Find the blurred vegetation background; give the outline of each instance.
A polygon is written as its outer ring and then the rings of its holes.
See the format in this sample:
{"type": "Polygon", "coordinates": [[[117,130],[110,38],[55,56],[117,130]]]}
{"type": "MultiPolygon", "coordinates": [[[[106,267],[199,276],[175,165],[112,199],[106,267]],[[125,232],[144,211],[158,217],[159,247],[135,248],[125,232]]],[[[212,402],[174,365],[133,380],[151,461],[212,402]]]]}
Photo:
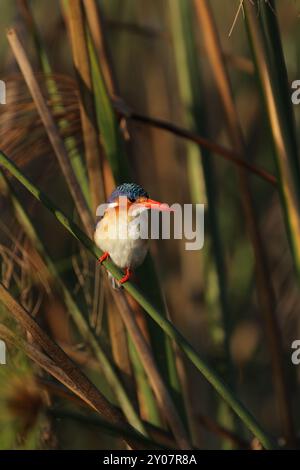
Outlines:
{"type": "MultiPolygon", "coordinates": [[[[151,256],[137,274],[137,282],[153,303],[160,307],[198,352],[226,382],[238,398],[280,446],[297,447],[300,416],[297,397],[299,393],[299,369],[291,363],[291,342],[299,337],[299,240],[299,143],[300,107],[292,106],[290,82],[300,78],[299,47],[299,0],[260,1],[180,0],[23,1],[1,0],[0,77],[7,85],[7,105],[0,105],[0,148],[36,186],[42,189],[53,202],[78,223],[83,221],[57,158],[49,134],[27,81],[14,48],[9,46],[5,29],[15,27],[58,131],[84,198],[94,219],[95,207],[118,182],[132,180],[144,186],[152,198],[170,203],[205,203],[205,245],[201,251],[186,251],[184,239],[151,241],[151,256]],[[195,136],[204,138],[198,146],[195,136]]],[[[85,250],[6,170],[1,175],[0,263],[2,284],[62,348],[111,403],[122,409],[131,424],[154,441],[166,446],[179,446],[145,371],[143,362],[120,317],[105,277],[85,250]],[[133,409],[129,411],[110,379],[99,352],[69,311],[79,309],[113,369],[133,409]],[[66,301],[66,290],[72,297],[76,308],[66,301]],[[38,236],[27,227],[30,221],[38,236]]],[[[65,448],[124,448],[118,429],[110,429],[99,417],[27,355],[17,342],[9,347],[6,366],[0,366],[0,449],[65,448]]],[[[153,355],[193,446],[200,448],[260,448],[259,443],[173,342],[166,342],[164,336],[136,303],[126,299],[153,355]]],[[[28,344],[39,347],[22,325],[14,323],[5,306],[1,306],[1,323],[28,344]]]]}

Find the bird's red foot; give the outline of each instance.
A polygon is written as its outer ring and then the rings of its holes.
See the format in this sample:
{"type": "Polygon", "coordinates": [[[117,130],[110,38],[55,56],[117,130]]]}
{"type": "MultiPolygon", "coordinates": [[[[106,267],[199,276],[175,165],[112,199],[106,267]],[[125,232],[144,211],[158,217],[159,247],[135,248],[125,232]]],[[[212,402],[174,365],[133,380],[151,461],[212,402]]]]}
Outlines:
{"type": "Polygon", "coordinates": [[[97,261],[101,264],[108,258],[109,258],[109,254],[110,253],[106,252],[100,257],[99,257],[97,261]]]}
{"type": "Polygon", "coordinates": [[[129,280],[132,275],[132,271],[128,268],[126,268],[125,274],[118,282],[121,284],[123,284],[129,280]]]}

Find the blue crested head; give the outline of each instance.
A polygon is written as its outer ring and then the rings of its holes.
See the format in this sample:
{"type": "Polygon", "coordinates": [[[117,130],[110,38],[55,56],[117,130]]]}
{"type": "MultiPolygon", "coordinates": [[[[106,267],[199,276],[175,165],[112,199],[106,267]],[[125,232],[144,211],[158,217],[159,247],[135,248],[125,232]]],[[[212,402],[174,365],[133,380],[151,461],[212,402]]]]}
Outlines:
{"type": "Polygon", "coordinates": [[[132,202],[136,201],[137,199],[142,197],[145,198],[149,198],[149,196],[147,192],[139,185],[135,183],[124,183],[120,185],[113,191],[108,200],[109,203],[113,202],[116,199],[121,196],[125,196],[132,202]]]}

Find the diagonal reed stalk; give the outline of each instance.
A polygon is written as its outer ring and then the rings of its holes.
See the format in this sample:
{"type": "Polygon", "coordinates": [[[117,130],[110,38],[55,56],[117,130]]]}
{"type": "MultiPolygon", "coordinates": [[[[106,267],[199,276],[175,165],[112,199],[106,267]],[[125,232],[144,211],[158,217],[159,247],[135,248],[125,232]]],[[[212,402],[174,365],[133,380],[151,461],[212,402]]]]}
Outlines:
{"type": "MultiPolygon", "coordinates": [[[[129,172],[125,158],[125,155],[119,131],[119,126],[107,92],[106,87],[97,58],[94,44],[90,36],[89,43],[89,49],[92,65],[98,123],[101,132],[105,150],[105,154],[109,163],[109,168],[113,173],[111,179],[119,181],[130,181],[129,172]],[[119,151],[122,151],[123,161],[123,169],[118,160],[120,155],[119,151]],[[109,118],[107,128],[102,129],[106,121],[107,112],[109,118]],[[114,150],[119,149],[118,153],[114,150]]],[[[128,348],[134,374],[136,378],[137,392],[141,415],[154,424],[161,424],[160,414],[150,386],[139,359],[139,355],[134,353],[135,349],[129,337],[127,338],[128,348]]],[[[116,331],[124,337],[124,324],[120,315],[113,314],[109,319],[110,333],[112,347],[117,361],[119,363],[124,361],[124,354],[118,355],[119,349],[116,345],[118,338],[115,334],[116,331]]],[[[131,307],[136,310],[140,307],[138,305],[131,307]]],[[[108,312],[109,316],[112,313],[108,312]]]]}
{"type": "MultiPolygon", "coordinates": [[[[76,404],[86,404],[90,409],[90,405],[79,396],[77,390],[76,386],[62,368],[57,364],[48,356],[39,349],[18,336],[4,325],[0,325],[0,337],[7,342],[23,350],[27,355],[31,359],[70,390],[73,394],[68,393],[64,390],[58,390],[58,386],[53,383],[51,386],[47,386],[43,383],[38,382],[44,389],[53,393],[57,393],[59,397],[68,398],[76,404]]],[[[167,444],[169,449],[173,447],[174,443],[169,437],[164,435],[158,430],[152,428],[151,431],[154,435],[156,433],[158,438],[166,441],[166,444],[161,444],[157,442],[153,441],[142,435],[137,433],[133,428],[120,426],[111,422],[95,416],[88,417],[84,415],[77,415],[80,417],[85,418],[89,421],[97,423],[101,428],[109,430],[118,436],[122,435],[140,444],[145,448],[160,448],[167,444]]],[[[49,410],[50,414],[55,414],[54,410],[49,410]]]]}
{"type": "MultiPolygon", "coordinates": [[[[3,325],[0,325],[0,332],[1,338],[17,347],[22,349],[30,358],[60,382],[84,402],[88,407],[92,407],[91,402],[86,395],[80,391],[80,386],[78,387],[68,372],[66,372],[64,364],[61,366],[43,352],[39,348],[20,337],[3,325]]],[[[31,329],[27,327],[28,333],[31,329]]]]}
{"type": "Polygon", "coordinates": [[[37,250],[46,264],[48,271],[49,280],[61,294],[72,318],[82,337],[90,346],[101,366],[106,378],[112,389],[122,409],[130,424],[140,431],[141,433],[145,434],[145,429],[139,417],[134,409],[128,396],[115,370],[100,344],[94,332],[90,327],[82,311],[81,311],[72,295],[62,279],[56,265],[49,255],[42,241],[39,237],[31,221],[30,217],[26,212],[9,182],[0,171],[0,191],[10,198],[17,219],[27,235],[29,239],[37,250]]]}
{"type": "MultiPolygon", "coordinates": [[[[200,424],[207,430],[212,433],[223,437],[241,449],[247,449],[251,448],[251,444],[243,439],[239,436],[226,428],[221,426],[212,419],[206,416],[202,415],[199,418],[200,424]]],[[[57,396],[65,399],[81,407],[87,408],[86,403],[66,389],[63,385],[57,384],[50,380],[44,379],[38,379],[37,382],[39,386],[57,396]]],[[[169,433],[146,422],[143,422],[150,436],[156,443],[169,448],[174,448],[174,441],[169,433]]],[[[86,418],[91,417],[98,421],[99,419],[99,426],[103,420],[93,415],[86,418]]],[[[0,325],[0,335],[2,330],[0,325]]]]}
{"type": "Polygon", "coordinates": [[[127,106],[121,105],[117,102],[115,102],[115,107],[118,112],[129,119],[158,129],[164,130],[198,145],[201,149],[206,150],[221,157],[239,167],[246,170],[250,173],[257,176],[276,187],[277,183],[276,178],[268,172],[244,160],[237,152],[216,143],[199,134],[184,128],[178,126],[165,120],[144,115],[133,110],[127,106]]]}
{"type": "MultiPolygon", "coordinates": [[[[130,396],[136,399],[136,395],[135,384],[133,378],[133,373],[128,344],[128,337],[125,326],[120,316],[117,308],[114,302],[109,302],[109,293],[107,288],[105,292],[107,303],[106,307],[110,344],[114,361],[121,374],[123,382],[130,396]]],[[[101,270],[99,270],[100,274],[101,270]]]]}
{"type": "MultiPolygon", "coordinates": [[[[283,361],[283,354],[281,340],[281,335],[276,314],[276,306],[275,297],[260,232],[256,218],[248,177],[244,170],[240,170],[238,173],[243,206],[247,225],[254,252],[256,272],[256,286],[261,309],[264,316],[266,333],[270,351],[275,391],[279,407],[282,428],[285,436],[290,443],[294,443],[294,433],[292,415],[283,361]]],[[[233,146],[240,155],[247,155],[238,115],[235,105],[229,78],[227,71],[220,41],[209,3],[205,0],[194,0],[195,9],[203,36],[208,58],[212,68],[226,117],[227,132],[233,146]]]]}
{"type": "Polygon", "coordinates": [[[113,69],[112,62],[110,57],[108,45],[107,46],[105,31],[104,33],[105,25],[102,16],[100,13],[100,7],[95,0],[85,0],[84,3],[85,10],[89,27],[92,36],[103,74],[104,79],[108,92],[111,97],[115,96],[119,94],[117,83],[113,69]]]}
{"type": "Polygon", "coordinates": [[[106,200],[105,195],[101,165],[102,155],[102,149],[100,146],[98,135],[96,113],[94,105],[93,93],[92,78],[88,49],[86,37],[85,22],[81,0],[72,0],[72,2],[68,2],[67,19],[68,17],[74,64],[80,93],[80,98],[79,103],[86,159],[89,178],[92,207],[95,214],[98,205],[106,200]]]}
{"type": "MultiPolygon", "coordinates": [[[[128,382],[132,382],[132,371],[125,327],[121,317],[115,309],[115,305],[108,303],[107,308],[108,323],[111,345],[115,361],[121,370],[125,372],[128,389],[133,389],[128,382]]],[[[91,1],[81,3],[84,10],[87,21],[85,27],[87,34],[91,32],[98,55],[98,60],[101,65],[105,82],[109,81],[110,85],[113,86],[112,77],[109,69],[105,66],[106,62],[104,58],[102,47],[103,38],[100,20],[95,2],[91,1]]],[[[105,154],[103,155],[102,162],[103,167],[104,185],[106,192],[106,196],[111,193],[116,184],[109,164],[105,154]]],[[[98,125],[100,125],[99,117],[102,112],[102,101],[97,94],[94,94],[95,107],[97,112],[98,120],[98,125]]],[[[152,407],[153,403],[148,400],[147,407],[152,407]]],[[[92,71],[95,79],[95,68],[92,66],[92,71]]],[[[111,138],[114,138],[114,134],[111,134],[111,138]]],[[[74,7],[72,2],[71,10],[74,7]]]]}
{"type": "MultiPolygon", "coordinates": [[[[53,108],[56,111],[61,113],[66,111],[62,103],[62,97],[59,92],[56,82],[51,76],[53,72],[44,44],[40,36],[38,28],[33,16],[28,0],[20,0],[19,2],[21,13],[23,16],[27,25],[28,30],[32,37],[41,68],[47,79],[46,80],[47,90],[50,98],[54,100],[56,104],[53,108]]],[[[76,138],[72,136],[69,136],[63,139],[73,170],[81,188],[88,205],[90,205],[90,196],[87,178],[82,156],[78,150],[77,145],[76,138]]],[[[58,125],[61,131],[62,132],[70,127],[70,124],[67,119],[62,118],[58,120],[58,125]]]]}
{"type": "MultiPolygon", "coordinates": [[[[245,425],[258,439],[266,449],[276,448],[276,445],[251,414],[238,399],[232,391],[211,367],[199,355],[185,338],[174,326],[143,294],[132,282],[127,282],[124,286],[125,290],[131,294],[150,316],[169,337],[176,342],[196,368],[222,397],[241,419],[245,425]]],[[[0,165],[8,171],[38,200],[46,207],[67,230],[97,259],[104,253],[87,237],[78,226],[63,214],[43,192],[29,181],[13,162],[8,159],[3,152],[0,152],[0,165]]],[[[120,280],[124,274],[109,260],[106,260],[103,264],[116,280],[120,280]]]]}
{"type": "MultiPolygon", "coordinates": [[[[75,59],[75,63],[81,64],[82,72],[81,76],[85,76],[85,80],[88,84],[88,89],[85,87],[83,79],[79,77],[79,87],[82,96],[81,105],[81,113],[86,145],[89,149],[92,158],[87,158],[87,163],[90,169],[89,173],[91,184],[91,190],[95,189],[94,194],[95,194],[93,206],[95,211],[97,206],[100,202],[105,200],[107,195],[114,189],[115,185],[111,170],[104,154],[101,142],[99,138],[98,123],[96,117],[99,113],[99,105],[101,110],[101,105],[96,98],[94,91],[92,95],[92,80],[91,73],[94,69],[91,65],[87,48],[86,37],[87,34],[82,7],[82,2],[75,2],[62,1],[61,5],[67,24],[69,28],[73,46],[73,54],[75,59]],[[101,156],[101,182],[98,181],[99,188],[102,187],[101,192],[97,193],[97,181],[100,177],[100,171],[95,174],[93,170],[94,164],[100,170],[100,154],[101,156]],[[99,149],[98,164],[94,152],[95,146],[99,149]],[[93,143],[98,138],[96,146],[91,145],[89,134],[91,134],[93,143]],[[81,34],[78,38],[77,22],[81,34]],[[90,109],[93,110],[92,114],[88,113],[90,109]],[[81,53],[78,52],[78,43],[81,53]],[[67,15],[70,10],[71,15],[67,15]],[[92,121],[90,126],[89,119],[92,121]],[[97,135],[94,134],[97,129],[97,135]]],[[[117,365],[124,375],[123,379],[126,384],[128,389],[132,389],[132,382],[131,378],[132,374],[127,345],[126,332],[120,317],[113,307],[108,304],[108,319],[110,334],[110,340],[114,359],[117,365]]],[[[103,289],[106,282],[105,280],[101,287],[101,275],[100,271],[96,269],[95,274],[95,280],[93,314],[92,320],[97,323],[97,318],[103,315],[98,313],[101,306],[100,296],[104,294],[103,289]]]]}
{"type": "MultiPolygon", "coordinates": [[[[81,6],[77,1],[77,4],[72,3],[71,14],[67,16],[69,18],[70,28],[73,45],[73,50],[79,74],[79,87],[81,91],[83,105],[81,107],[82,125],[85,138],[87,159],[87,165],[90,170],[89,172],[91,184],[91,189],[93,194],[93,189],[103,187],[103,184],[97,184],[97,173],[95,169],[96,166],[100,168],[100,160],[97,162],[97,149],[95,143],[97,141],[95,116],[91,114],[92,108],[91,79],[89,71],[86,65],[88,63],[87,50],[85,42],[84,29],[81,6]],[[81,32],[79,39],[77,33],[78,27],[81,32]],[[87,108],[90,111],[88,116],[86,112],[87,108]],[[90,87],[87,91],[86,83],[90,87]]],[[[126,341],[122,341],[122,337],[126,338],[126,333],[120,319],[119,315],[109,315],[109,326],[113,325],[112,331],[111,342],[116,363],[126,375],[126,384],[127,382],[127,376],[130,377],[130,364],[128,360],[128,354],[126,345],[126,341]],[[122,350],[119,349],[122,344],[122,350]]],[[[105,368],[108,375],[109,381],[115,390],[117,396],[125,408],[125,412],[130,415],[130,420],[135,422],[136,426],[141,428],[141,423],[127,398],[125,391],[115,376],[110,366],[105,368]]],[[[95,275],[95,300],[99,295],[100,272],[97,268],[95,275]]],[[[93,199],[94,206],[103,200],[103,192],[97,193],[93,199]]],[[[73,301],[73,310],[78,321],[78,313],[74,307],[73,301]]],[[[107,366],[107,357],[102,359],[107,366]]],[[[35,31],[36,39],[39,39],[37,31],[35,31]]],[[[53,85],[55,86],[54,80],[50,91],[53,91],[53,85]]],[[[100,355],[99,349],[97,355],[98,359],[100,355]]],[[[98,302],[94,302],[94,306],[98,305],[98,302]]],[[[95,338],[92,338],[93,342],[95,343],[95,338]]],[[[45,61],[45,51],[43,57],[45,61]]],[[[104,176],[107,176],[107,170],[104,176]]]]}
{"type": "MultiPolygon", "coordinates": [[[[119,426],[113,425],[109,422],[102,419],[97,416],[87,416],[80,413],[72,412],[68,410],[62,410],[52,409],[48,411],[50,415],[59,419],[66,419],[75,420],[75,421],[88,426],[94,426],[102,431],[106,429],[109,434],[119,436],[122,431],[119,426]]],[[[140,442],[144,449],[164,449],[166,450],[175,449],[174,443],[170,443],[166,438],[167,443],[159,443],[145,438],[145,437],[136,435],[132,430],[126,430],[126,432],[123,431],[123,435],[124,435],[135,440],[135,442],[140,442]]]]}

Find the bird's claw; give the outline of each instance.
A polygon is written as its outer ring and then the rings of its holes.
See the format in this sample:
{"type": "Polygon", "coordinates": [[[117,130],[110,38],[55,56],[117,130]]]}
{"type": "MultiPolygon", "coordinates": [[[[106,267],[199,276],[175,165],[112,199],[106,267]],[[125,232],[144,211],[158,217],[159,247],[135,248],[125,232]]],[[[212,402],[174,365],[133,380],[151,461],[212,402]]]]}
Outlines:
{"type": "Polygon", "coordinates": [[[121,285],[128,281],[132,275],[132,273],[130,269],[128,268],[126,268],[126,271],[124,276],[118,281],[121,285]]]}
{"type": "Polygon", "coordinates": [[[98,263],[102,264],[105,260],[109,258],[109,254],[110,253],[106,252],[97,260],[98,262],[98,263]]]}

